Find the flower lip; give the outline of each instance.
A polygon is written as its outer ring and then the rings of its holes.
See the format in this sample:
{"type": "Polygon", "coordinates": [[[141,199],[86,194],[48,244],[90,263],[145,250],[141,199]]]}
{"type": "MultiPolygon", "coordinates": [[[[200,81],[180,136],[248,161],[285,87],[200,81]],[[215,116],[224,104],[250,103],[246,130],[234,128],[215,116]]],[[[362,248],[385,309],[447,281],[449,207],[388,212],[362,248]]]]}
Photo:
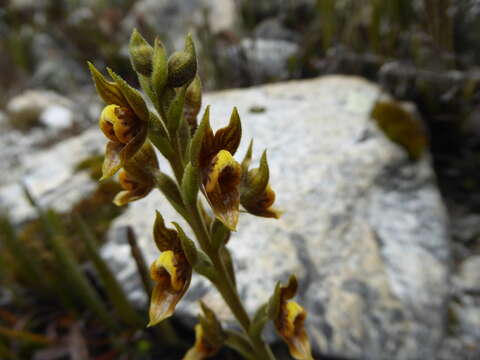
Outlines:
{"type": "Polygon", "coordinates": [[[110,104],[105,107],[102,112],[100,118],[100,127],[106,137],[115,142],[125,144],[129,143],[140,131],[140,121],[133,112],[133,111],[128,108],[117,106],[119,105],[110,104]]]}
{"type": "Polygon", "coordinates": [[[285,329],[285,336],[293,336],[298,335],[299,330],[303,327],[303,323],[306,317],[306,313],[304,309],[300,305],[294,301],[288,301],[285,308],[286,323],[287,327],[285,329]]]}
{"type": "Polygon", "coordinates": [[[148,326],[152,326],[171,316],[173,313],[177,304],[183,296],[188,288],[191,280],[192,270],[183,253],[177,253],[171,250],[162,251],[162,253],[152,265],[150,269],[150,274],[155,283],[151,299],[149,313],[150,321],[148,326]]]}
{"type": "Polygon", "coordinates": [[[158,280],[158,271],[162,269],[167,272],[170,277],[170,282],[173,290],[177,292],[181,290],[184,284],[184,279],[182,279],[182,273],[179,268],[179,260],[173,251],[169,250],[162,252],[156,262],[155,268],[157,270],[152,272],[152,277],[154,280],[158,280]]]}
{"type": "Polygon", "coordinates": [[[296,359],[301,360],[312,360],[311,347],[305,327],[305,321],[308,313],[296,302],[289,300],[295,296],[298,284],[295,277],[293,275],[286,286],[280,286],[276,291],[273,299],[278,301],[278,312],[274,311],[274,324],[279,334],[288,345],[290,354],[296,359]]]}
{"type": "Polygon", "coordinates": [[[143,198],[148,195],[154,186],[151,179],[147,176],[142,178],[142,180],[138,177],[134,176],[128,171],[125,169],[120,172],[118,179],[120,184],[124,190],[118,193],[115,197],[113,201],[117,206],[122,206],[133,201],[143,198]]]}
{"type": "Polygon", "coordinates": [[[238,188],[241,177],[241,169],[240,165],[227,150],[221,150],[212,160],[209,167],[203,175],[202,184],[203,182],[203,190],[217,218],[222,222],[230,229],[234,231],[238,221],[240,197],[238,188]]]}

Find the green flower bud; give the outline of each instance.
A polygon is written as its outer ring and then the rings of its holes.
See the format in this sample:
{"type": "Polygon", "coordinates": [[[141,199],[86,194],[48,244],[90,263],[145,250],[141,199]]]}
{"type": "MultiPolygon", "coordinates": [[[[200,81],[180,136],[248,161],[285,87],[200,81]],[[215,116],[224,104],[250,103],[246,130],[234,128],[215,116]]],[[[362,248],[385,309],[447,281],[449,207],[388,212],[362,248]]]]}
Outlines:
{"type": "Polygon", "coordinates": [[[197,71],[197,63],[195,47],[190,34],[186,38],[184,51],[176,52],[171,55],[168,61],[168,86],[173,87],[180,87],[188,83],[194,79],[197,71]]]}
{"type": "Polygon", "coordinates": [[[131,36],[129,44],[130,57],[132,65],[136,72],[147,77],[151,75],[152,69],[152,62],[153,48],[142,36],[136,29],[134,29],[131,36]]]}

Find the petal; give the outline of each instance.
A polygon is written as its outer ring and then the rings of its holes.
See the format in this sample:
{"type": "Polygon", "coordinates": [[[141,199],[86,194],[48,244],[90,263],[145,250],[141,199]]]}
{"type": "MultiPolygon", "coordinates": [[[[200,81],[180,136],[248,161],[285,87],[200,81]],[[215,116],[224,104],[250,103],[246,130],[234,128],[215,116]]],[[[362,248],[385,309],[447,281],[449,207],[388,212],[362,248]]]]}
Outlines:
{"type": "Polygon", "coordinates": [[[121,159],[122,165],[132,158],[142,147],[147,137],[147,129],[144,125],[140,130],[136,136],[129,142],[123,146],[122,150],[119,155],[121,159]]]}
{"type": "Polygon", "coordinates": [[[124,99],[126,100],[128,105],[124,107],[132,109],[139,119],[145,123],[147,123],[149,118],[149,113],[148,108],[145,102],[141,93],[136,89],[132,87],[122,78],[117,74],[111,70],[112,69],[107,68],[108,73],[115,82],[124,99]]]}
{"type": "Polygon", "coordinates": [[[129,106],[128,102],[123,95],[118,84],[114,82],[111,82],[105,79],[103,75],[96,69],[92,63],[88,62],[88,64],[97,92],[106,104],[114,104],[122,106],[129,106]]]}
{"type": "Polygon", "coordinates": [[[164,271],[168,273],[172,290],[177,292],[181,290],[183,286],[184,281],[183,281],[177,260],[176,254],[172,250],[168,250],[161,253],[157,260],[152,264],[151,273],[153,279],[157,281],[163,281],[164,271]],[[159,272],[158,270],[162,270],[159,272]]]}
{"type": "Polygon", "coordinates": [[[217,218],[231,230],[235,230],[238,221],[240,197],[239,190],[239,186],[241,175],[241,167],[227,150],[221,150],[212,161],[211,165],[203,180],[204,188],[207,198],[217,218]]]}
{"type": "Polygon", "coordinates": [[[107,138],[114,142],[120,142],[115,133],[114,127],[115,115],[115,109],[120,106],[111,104],[105,107],[102,111],[99,120],[99,126],[102,131],[107,138]]]}
{"type": "Polygon", "coordinates": [[[111,121],[113,124],[114,132],[119,141],[127,145],[139,132],[142,126],[145,126],[136,116],[129,108],[121,107],[116,107],[114,110],[114,115],[111,121]]]}
{"type": "Polygon", "coordinates": [[[206,108],[200,124],[194,134],[191,145],[191,153],[192,163],[194,166],[198,166],[202,169],[207,169],[212,159],[216,153],[213,147],[214,141],[214,135],[210,123],[209,117],[210,107],[208,106],[206,108]]]}
{"type": "Polygon", "coordinates": [[[112,176],[122,167],[121,155],[120,155],[124,147],[124,145],[120,143],[109,141],[106,146],[105,155],[102,167],[102,178],[99,180],[103,180],[112,176]]]}
{"type": "Polygon", "coordinates": [[[187,89],[185,98],[185,102],[183,112],[183,118],[187,121],[189,125],[191,130],[194,131],[197,127],[197,116],[200,110],[202,101],[202,86],[200,78],[198,74],[197,74],[194,80],[190,84],[187,89]]]}
{"type": "Polygon", "coordinates": [[[297,279],[295,275],[291,275],[286,286],[281,286],[281,290],[280,288],[281,293],[281,297],[282,301],[285,301],[294,297],[297,291],[298,287],[298,283],[297,279]]]}
{"type": "Polygon", "coordinates": [[[169,284],[165,283],[159,283],[155,284],[152,294],[150,303],[149,314],[149,320],[148,327],[153,326],[159,323],[172,315],[175,309],[176,305],[182,297],[183,293],[175,292],[171,291],[169,284]]]}
{"type": "Polygon", "coordinates": [[[147,196],[153,188],[154,187],[140,187],[134,190],[128,190],[119,192],[115,197],[113,201],[114,204],[118,206],[122,206],[127,204],[128,203],[141,199],[147,196]]]}
{"type": "Polygon", "coordinates": [[[153,230],[153,237],[158,249],[162,252],[167,252],[165,251],[171,250],[175,252],[180,252],[182,248],[179,237],[177,231],[166,227],[164,220],[160,213],[157,210],[153,230]]]}
{"type": "Polygon", "coordinates": [[[214,148],[216,152],[224,149],[234,155],[240,143],[242,132],[241,123],[239,115],[236,106],[232,112],[229,123],[226,127],[220,129],[215,133],[214,144],[214,148]]]}
{"type": "Polygon", "coordinates": [[[124,163],[124,167],[128,174],[139,183],[144,183],[142,184],[153,186],[155,173],[158,171],[159,167],[157,156],[153,147],[149,141],[144,139],[139,149],[124,163]]]}

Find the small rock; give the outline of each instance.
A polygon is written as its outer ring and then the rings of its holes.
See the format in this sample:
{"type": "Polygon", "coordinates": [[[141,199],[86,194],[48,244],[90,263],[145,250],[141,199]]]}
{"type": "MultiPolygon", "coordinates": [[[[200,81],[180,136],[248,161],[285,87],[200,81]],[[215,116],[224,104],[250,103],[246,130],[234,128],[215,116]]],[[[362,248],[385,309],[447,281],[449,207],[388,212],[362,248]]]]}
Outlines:
{"type": "Polygon", "coordinates": [[[53,105],[46,108],[41,114],[39,119],[42,124],[46,126],[51,128],[60,130],[64,129],[69,128],[74,125],[74,116],[72,110],[64,106],[57,105],[53,105]]]}
{"type": "MultiPolygon", "coordinates": [[[[57,107],[57,110],[53,109],[54,113],[57,112],[58,116],[58,107],[61,107],[64,111],[64,116],[66,111],[70,111],[70,114],[73,116],[70,110],[73,105],[70,100],[52,91],[36,90],[28,90],[23,93],[16,96],[9,101],[6,107],[6,109],[10,119],[10,124],[16,128],[27,129],[33,126],[40,124],[41,116],[49,107],[57,107]]],[[[51,109],[49,114],[46,116],[51,118],[52,114],[51,109]]]]}

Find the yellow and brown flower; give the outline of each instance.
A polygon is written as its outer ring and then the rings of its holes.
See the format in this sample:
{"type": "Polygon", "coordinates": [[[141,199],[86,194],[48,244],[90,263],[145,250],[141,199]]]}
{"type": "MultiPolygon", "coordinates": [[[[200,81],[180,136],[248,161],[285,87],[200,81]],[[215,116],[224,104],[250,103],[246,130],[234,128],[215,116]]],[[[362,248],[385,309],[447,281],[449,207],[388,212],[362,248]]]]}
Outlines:
{"type": "Polygon", "coordinates": [[[164,320],[172,315],[177,304],[183,296],[188,288],[191,280],[192,272],[192,266],[188,261],[184,251],[177,231],[166,227],[163,219],[158,212],[154,226],[154,240],[161,253],[151,266],[150,271],[151,276],[155,283],[150,302],[149,316],[150,320],[148,326],[153,326],[164,320]]]}
{"type": "Polygon", "coordinates": [[[141,95],[137,90],[129,86],[127,83],[111,70],[108,70],[114,81],[108,81],[103,76],[93,65],[89,63],[90,70],[98,93],[107,105],[103,110],[99,119],[99,126],[109,141],[106,146],[105,156],[102,170],[103,174],[102,179],[112,176],[131,158],[140,150],[147,137],[149,112],[141,95]]]}
{"type": "Polygon", "coordinates": [[[124,190],[118,193],[113,200],[114,204],[118,206],[122,206],[130,202],[138,200],[148,195],[153,188],[153,183],[149,182],[143,182],[138,180],[133,177],[126,171],[122,170],[119,175],[119,180],[120,184],[124,190]]]}
{"type": "Polygon", "coordinates": [[[239,145],[241,137],[241,125],[239,116],[235,107],[233,111],[228,126],[219,130],[214,134],[211,128],[209,120],[209,108],[207,108],[202,121],[195,134],[192,145],[192,162],[194,166],[198,166],[200,170],[201,188],[211,206],[216,217],[231,230],[235,230],[238,220],[239,213],[240,195],[239,188],[241,176],[241,165],[232,157],[239,145]]]}
{"type": "Polygon", "coordinates": [[[282,338],[287,344],[291,355],[296,359],[301,360],[313,360],[310,343],[308,337],[304,324],[307,314],[305,310],[297,302],[289,300],[295,296],[297,289],[297,283],[296,278],[292,276],[286,286],[281,286],[274,296],[278,296],[276,300],[278,307],[274,319],[275,327],[282,338]]]}
{"type": "Polygon", "coordinates": [[[120,184],[124,190],[117,194],[113,201],[118,206],[122,206],[128,203],[142,198],[148,195],[155,186],[155,174],[159,169],[156,155],[152,146],[149,141],[146,141],[138,152],[124,164],[124,168],[119,175],[119,180],[120,184]]]}
{"type": "Polygon", "coordinates": [[[269,169],[266,154],[266,152],[263,153],[261,158],[259,167],[248,171],[252,152],[252,143],[250,146],[242,163],[242,174],[240,203],[249,213],[258,216],[279,219],[281,212],[272,207],[275,200],[275,193],[269,184],[269,169]]]}
{"type": "Polygon", "coordinates": [[[105,157],[102,169],[103,173],[103,178],[109,177],[115,174],[141,147],[146,140],[147,132],[146,124],[142,123],[131,110],[131,109],[112,104],[106,106],[103,110],[100,117],[99,125],[106,137],[110,140],[106,146],[105,157]]]}

